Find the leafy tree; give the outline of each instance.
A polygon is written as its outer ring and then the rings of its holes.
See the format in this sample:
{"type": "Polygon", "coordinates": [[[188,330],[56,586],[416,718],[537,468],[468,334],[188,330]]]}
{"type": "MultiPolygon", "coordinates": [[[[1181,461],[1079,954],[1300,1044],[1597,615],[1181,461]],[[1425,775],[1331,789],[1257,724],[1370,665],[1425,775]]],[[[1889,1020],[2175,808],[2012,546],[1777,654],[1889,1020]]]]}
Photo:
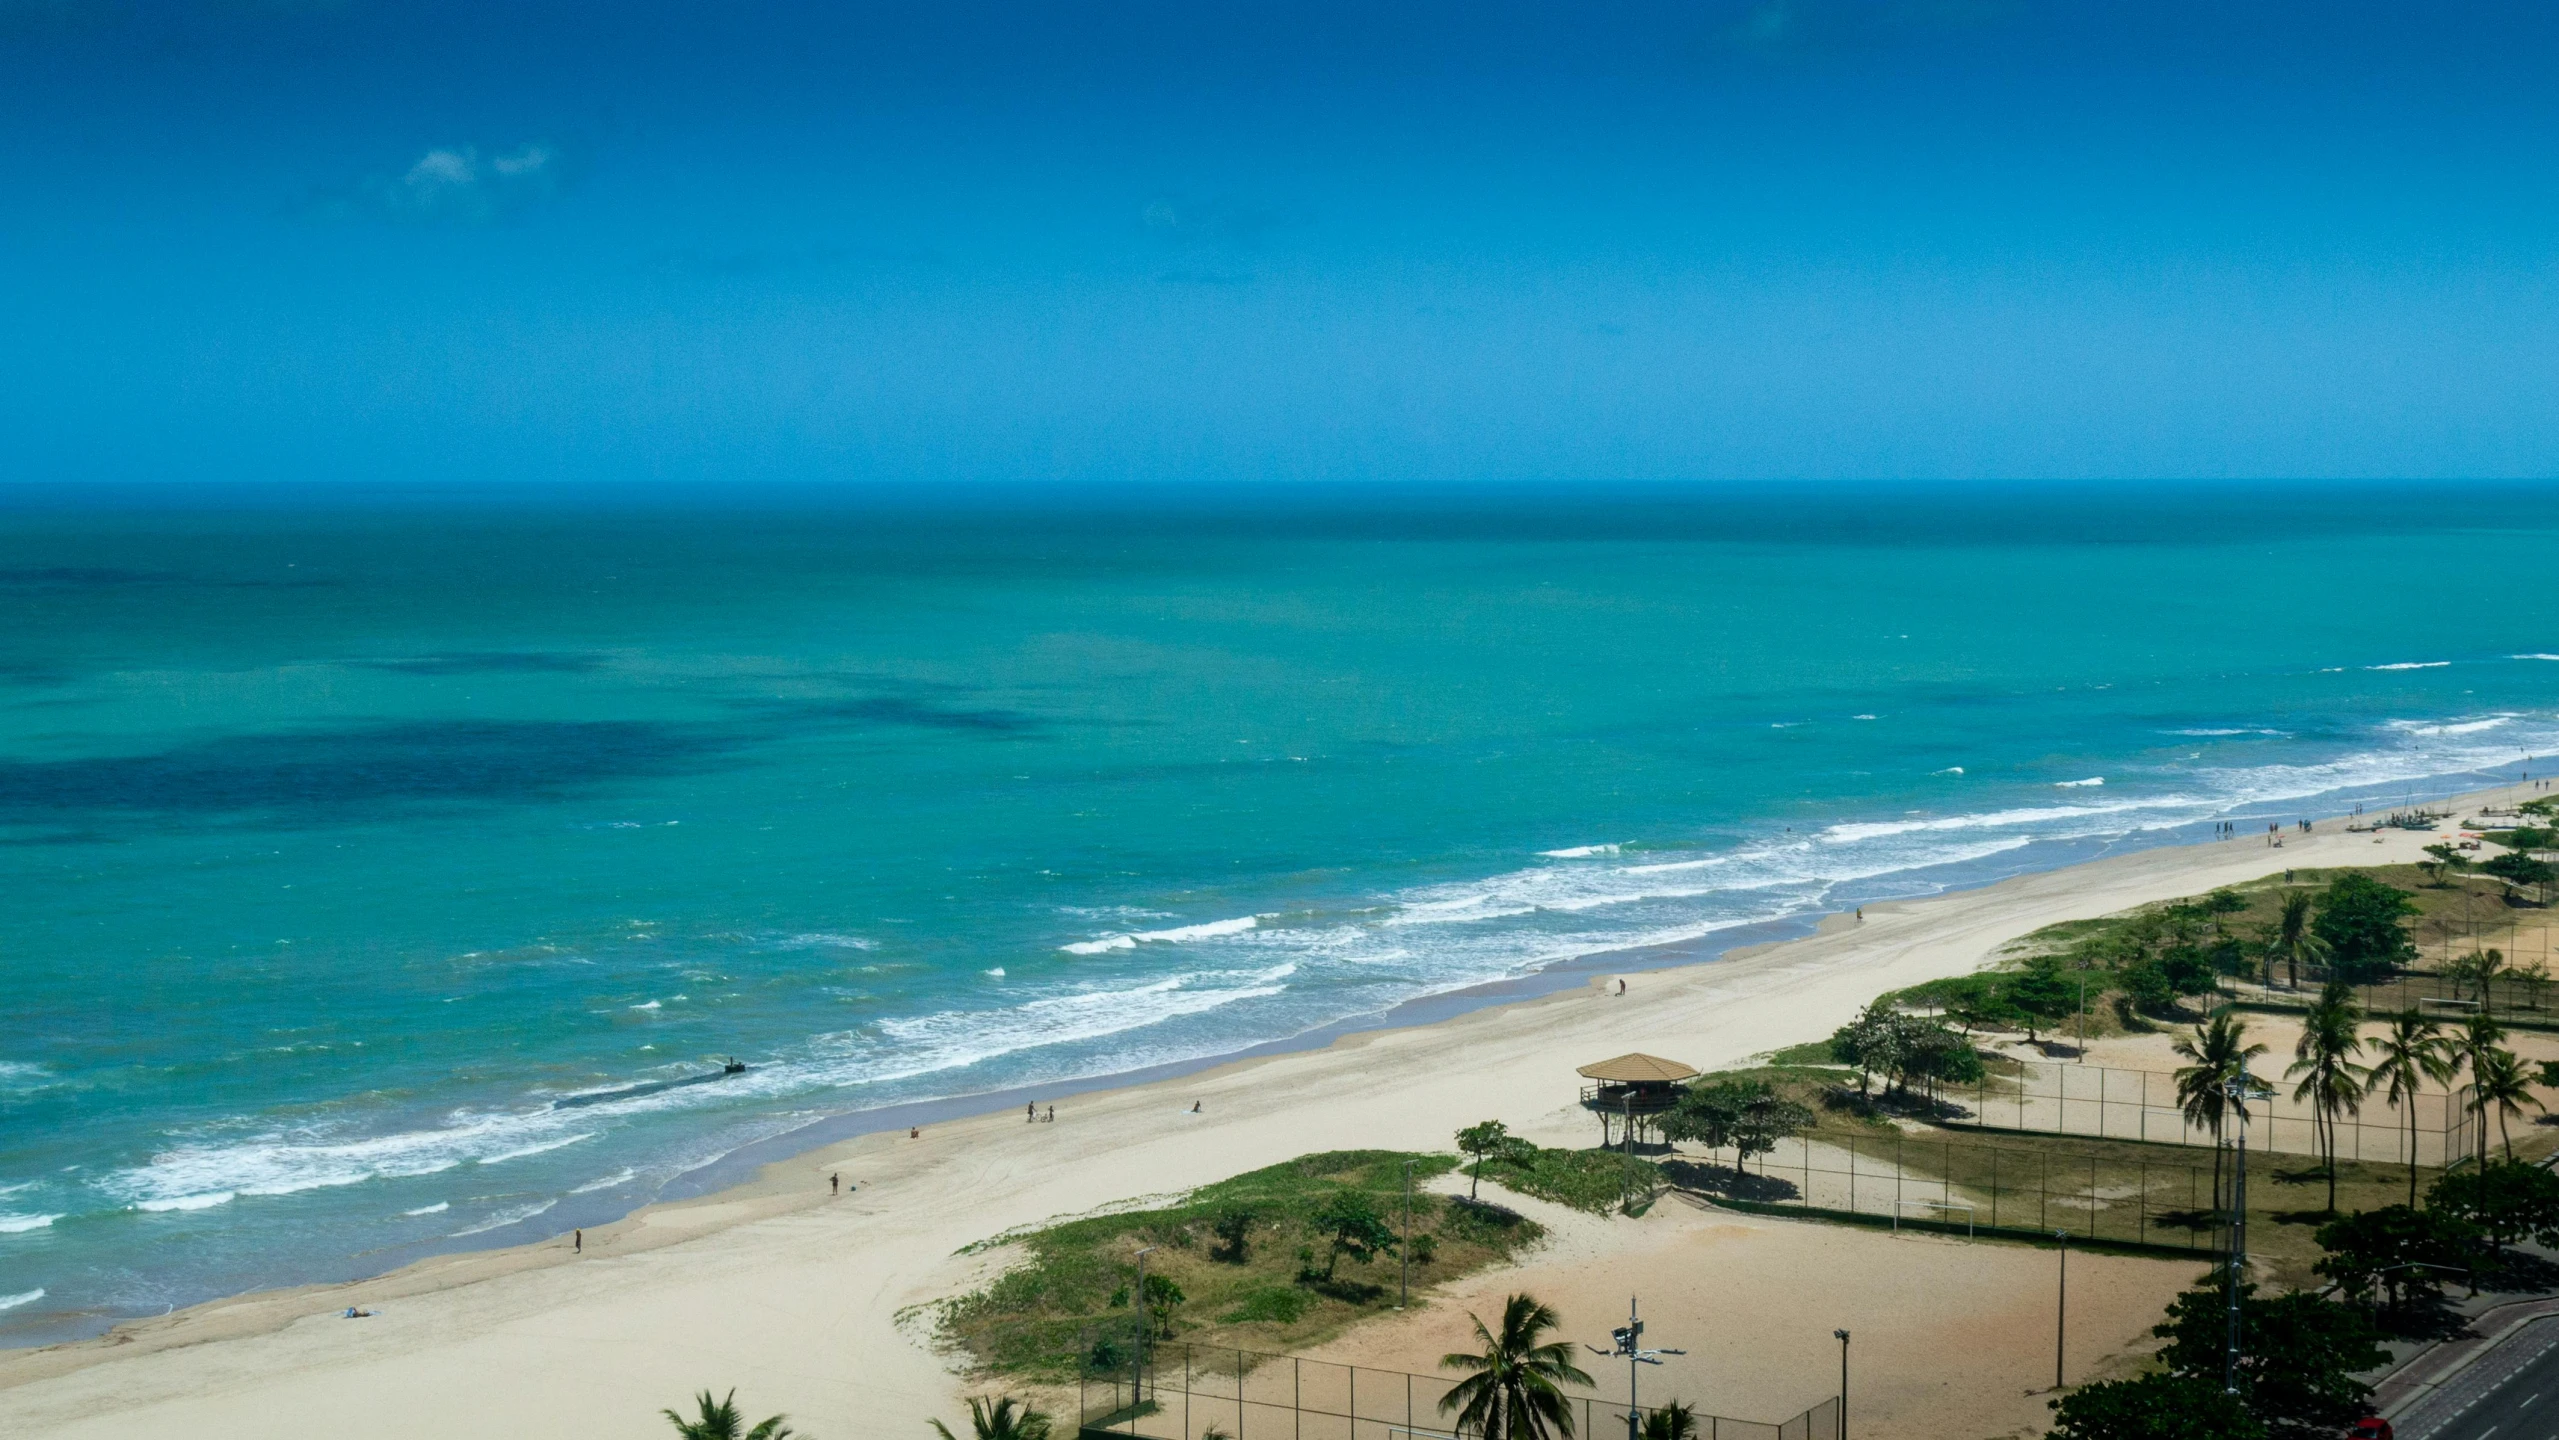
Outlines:
{"type": "MultiPolygon", "coordinates": [[[[2242,1286],[2241,1343],[2237,1371],[2239,1393],[2249,1412],[2276,1434],[2331,1435],[2364,1412],[2372,1389],[2355,1376],[2384,1362],[2372,1323],[2357,1308],[2303,1291],[2262,1299],[2254,1285],[2242,1286]]],[[[2159,1354],[2172,1374],[2215,1385],[2221,1381],[2228,1328],[2225,1296],[2219,1288],[2186,1291],[2170,1304],[2166,1320],[2152,1331],[2169,1342],[2159,1354]]]]}
{"type": "Polygon", "coordinates": [[[1381,1253],[1393,1253],[1396,1245],[1395,1231],[1384,1220],[1368,1192],[1347,1185],[1332,1192],[1310,1219],[1314,1230],[1327,1238],[1327,1262],[1323,1278],[1332,1280],[1340,1259],[1346,1254],[1364,1266],[1381,1253]]]}
{"type": "Polygon", "coordinates": [[[2439,887],[2445,883],[2443,877],[2446,871],[2457,875],[2470,869],[2471,861],[2448,843],[2438,843],[2424,847],[2424,853],[2434,858],[2429,862],[2421,862],[2420,868],[2426,873],[2430,884],[2439,887]]]}
{"type": "Polygon", "coordinates": [[[662,1411],[682,1440],[785,1440],[796,1433],[785,1422],[785,1416],[774,1415],[748,1428],[734,1401],[733,1387],[725,1398],[715,1401],[707,1388],[696,1397],[698,1415],[690,1420],[670,1409],[662,1411]]]}
{"type": "Polygon", "coordinates": [[[1915,1081],[1929,1084],[1932,1095],[1936,1082],[1963,1084],[1978,1080],[1982,1074],[1979,1056],[1964,1036],[1940,1021],[1903,1013],[1884,1001],[1876,1001],[1833,1035],[1829,1046],[1833,1060],[1859,1069],[1861,1094],[1870,1093],[1873,1076],[1884,1075],[1893,1091],[1906,1091],[1915,1081]]]}
{"type": "Polygon", "coordinates": [[[2454,985],[2454,998],[2460,998],[2462,990],[2466,985],[2476,984],[2479,998],[2484,1007],[2491,999],[2491,984],[2504,967],[2505,957],[2501,951],[2491,948],[2472,952],[2445,963],[2439,972],[2454,985]]]}
{"type": "Polygon", "coordinates": [[[1457,1131],[1455,1137],[1458,1148],[1474,1160],[1469,1199],[1476,1198],[1479,1191],[1481,1171],[1485,1160],[1504,1149],[1510,1137],[1504,1123],[1497,1120],[1489,1120],[1457,1131]]]}
{"type": "Polygon", "coordinates": [[[2051,1403],[2057,1421],[2045,1440],[2263,1440],[2268,1431],[2236,1397],[2225,1394],[2218,1384],[2187,1376],[2155,1373],[2133,1379],[2093,1383],[2051,1403]]]}
{"type": "Polygon", "coordinates": [[[1712,1149],[1732,1148],[1737,1151],[1737,1165],[1774,1149],[1779,1140],[1810,1128],[1815,1118],[1809,1108],[1780,1096],[1769,1083],[1757,1080],[1730,1080],[1690,1087],[1660,1122],[1665,1138],[1702,1144],[1712,1149]]]}
{"type": "Polygon", "coordinates": [[[2412,895],[2359,872],[2350,871],[2334,877],[2320,895],[2313,930],[2328,949],[2331,966],[2345,979],[2359,984],[2380,978],[2415,956],[2403,922],[2416,910],[2412,895]]]}
{"type": "Polygon", "coordinates": [[[2265,941],[2267,961],[2266,982],[2271,987],[2273,963],[2280,959],[2286,965],[2288,986],[2297,988],[2299,966],[2303,963],[2316,963],[2328,957],[2329,943],[2315,927],[2313,898],[2309,892],[2295,889],[2285,892],[2277,922],[2265,941]]]}
{"type": "Polygon", "coordinates": [[[1167,1337],[1174,1333],[1173,1311],[1187,1300],[1187,1295],[1174,1279],[1160,1274],[1148,1274],[1144,1281],[1143,1319],[1150,1334],[1167,1337]]]}
{"type": "Polygon", "coordinates": [[[1211,1258],[1226,1263],[1240,1265],[1246,1263],[1250,1233],[1259,1216],[1249,1207],[1237,1205],[1222,1209],[1211,1222],[1211,1231],[1220,1243],[1211,1249],[1211,1258]]]}
{"type": "Polygon", "coordinates": [[[2335,1282],[2346,1297],[2357,1300],[2379,1287],[2386,1312],[2402,1313],[2417,1299],[2436,1296],[2447,1272],[2467,1272],[2477,1231],[2447,1210],[2420,1210],[2397,1204],[2331,1221],[2315,1232],[2317,1241],[2325,1253],[2314,1267],[2317,1273],[2335,1282]]]}
{"type": "Polygon", "coordinates": [[[2178,1069],[2173,1077],[2182,1114],[2188,1124],[2209,1130],[2215,1138],[2214,1205],[2220,1205],[2222,1150],[2220,1143],[2225,1124],[2233,1118],[2246,1123],[2226,1092],[2233,1081],[2250,1090],[2262,1084],[2249,1070],[2249,1063],[2267,1051],[2264,1045],[2247,1043],[2245,1022],[2226,1007],[2197,1026],[2194,1036],[2176,1041],[2173,1052],[2195,1063],[2178,1069]]]}
{"type": "Polygon", "coordinates": [[[2332,979],[2305,1017],[2294,1064],[2287,1069],[2287,1078],[2299,1079],[2292,1098],[2309,1104],[2328,1182],[2327,1212],[2335,1213],[2336,1151],[2338,1119],[2361,1104],[2367,1070],[2352,1060],[2363,1049],[2359,1029],[2361,1011],[2348,984],[2332,979]]]}
{"type": "Polygon", "coordinates": [[[1828,1045],[1833,1062],[1854,1067],[1859,1073],[1861,1095],[1870,1092],[1872,1077],[1878,1070],[1890,1076],[1898,1066],[1903,1018],[1883,999],[1871,1003],[1849,1023],[1835,1032],[1828,1045]]]}
{"type": "Polygon", "coordinates": [[[2041,955],[2032,960],[2003,987],[2004,996],[2026,1020],[2030,1043],[2039,1043],[2036,1021],[2055,1021],[2075,1013],[2078,1009],[2081,984],[2065,975],[2057,958],[2041,955]]]}
{"type": "Polygon", "coordinates": [[[1948,1006],[1948,1013],[1956,1018],[1968,1036],[1971,1031],[1998,1029],[2023,1022],[2024,1016],[1997,984],[1985,984],[1977,990],[1958,999],[1948,1006]]]}
{"type": "Polygon", "coordinates": [[[2179,996],[2198,996],[2212,994],[2217,990],[2218,969],[2208,951],[2192,946],[2181,946],[2170,949],[2160,957],[2159,963],[2163,976],[2171,990],[2179,996]]]}
{"type": "Polygon", "coordinates": [[[2456,1065],[2448,1040],[2442,1036],[2437,1023],[2412,1011],[2393,1017],[2383,1035],[2373,1043],[2376,1059],[2368,1083],[2381,1089],[2391,1109],[2405,1109],[2408,1121],[2409,1207],[2416,1205],[2418,1125],[2416,1102],[2429,1080],[2439,1086],[2448,1086],[2456,1065]]]}
{"type": "MultiPolygon", "coordinates": [[[[970,1398],[967,1402],[970,1410],[973,1440],[1050,1440],[1053,1422],[1048,1415],[1011,1396],[970,1398]]],[[[929,1424],[942,1440],[958,1440],[953,1432],[938,1419],[929,1424]]]]}
{"type": "Polygon", "coordinates": [[[1697,1440],[1701,1432],[1692,1405],[1673,1399],[1645,1417],[1640,1434],[1642,1440],[1697,1440]]]}
{"type": "Polygon", "coordinates": [[[2504,976],[2524,990],[2526,1009],[2541,1010],[2545,993],[2552,980],[2546,961],[2539,957],[2508,967],[2504,976]]]}
{"type": "Polygon", "coordinates": [[[2530,1236],[2559,1240],[2559,1177],[2536,1165],[2508,1160],[2443,1174],[2428,1188],[2427,1208],[2473,1225],[2498,1250],[2530,1236]]]}
{"type": "Polygon", "coordinates": [[[1962,1034],[1939,1021],[1916,1021],[1910,1035],[1906,1038],[1903,1077],[1905,1089],[1914,1080],[1925,1083],[1933,1100],[1937,1084],[1962,1085],[1978,1083],[1985,1073],[1980,1054],[1962,1034]]]}
{"type": "Polygon", "coordinates": [[[2547,886],[2556,874],[2551,865],[2523,852],[2518,851],[2498,855],[2480,865],[2481,871],[2512,885],[2530,885],[2538,888],[2547,886]]]}
{"type": "Polygon", "coordinates": [[[2216,888],[2204,897],[2201,907],[2209,917],[2216,937],[2225,934],[2224,917],[2243,913],[2250,908],[2250,902],[2244,897],[2226,888],[2216,888]]]}
{"type": "Polygon", "coordinates": [[[1479,1317],[1469,1315],[1482,1350],[1444,1355],[1441,1368],[1470,1372],[1439,1402],[1440,1413],[1456,1412],[1455,1429],[1491,1440],[1544,1440],[1551,1435],[1571,1440],[1574,1422],[1560,1384],[1591,1385],[1591,1377],[1574,1365],[1571,1342],[1545,1342],[1543,1336],[1561,1325],[1557,1312],[1528,1294],[1513,1294],[1506,1301],[1499,1334],[1489,1331],[1479,1317]]]}

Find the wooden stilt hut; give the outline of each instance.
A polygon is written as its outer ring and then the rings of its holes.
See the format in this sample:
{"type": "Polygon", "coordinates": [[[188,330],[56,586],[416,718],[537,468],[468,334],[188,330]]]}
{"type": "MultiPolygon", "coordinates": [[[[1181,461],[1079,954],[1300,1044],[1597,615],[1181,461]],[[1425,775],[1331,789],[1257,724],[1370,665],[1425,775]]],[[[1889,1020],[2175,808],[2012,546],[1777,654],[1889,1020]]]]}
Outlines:
{"type": "Polygon", "coordinates": [[[1673,1107],[1687,1083],[1699,1077],[1700,1071],[1679,1062],[1641,1053],[1632,1053],[1579,1067],[1577,1073],[1590,1082],[1581,1088],[1581,1104],[1597,1115],[1602,1127],[1602,1146],[1626,1149],[1630,1153],[1640,1147],[1662,1144],[1655,1130],[1659,1117],[1673,1107]]]}

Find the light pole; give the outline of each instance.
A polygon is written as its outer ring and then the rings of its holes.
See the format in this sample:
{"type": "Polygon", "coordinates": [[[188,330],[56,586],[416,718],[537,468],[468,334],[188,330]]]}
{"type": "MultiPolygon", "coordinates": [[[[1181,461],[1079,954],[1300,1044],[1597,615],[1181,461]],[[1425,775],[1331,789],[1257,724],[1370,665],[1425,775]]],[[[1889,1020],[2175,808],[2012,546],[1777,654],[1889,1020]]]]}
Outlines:
{"type": "Polygon", "coordinates": [[[1133,1306],[1137,1319],[1137,1336],[1134,1348],[1134,1365],[1131,1404],[1143,1403],[1144,1360],[1147,1332],[1145,1281],[1145,1257],[1161,1247],[1146,1247],[1136,1251],[1137,1280],[1133,1306]]]}
{"type": "Polygon", "coordinates": [[[1401,1266],[1398,1309],[1405,1309],[1409,1302],[1410,1228],[1411,1221],[1413,1159],[1409,1158],[1403,1162],[1403,1219],[1402,1234],[1399,1241],[1399,1259],[1401,1266]]]}
{"type": "Polygon", "coordinates": [[[2059,1248],[2059,1283],[2056,1318],[2055,1392],[2064,1387],[2064,1363],[2066,1332],[2067,1260],[2068,1233],[2065,1228],[2054,1232],[2059,1248]]]}
{"type": "Polygon", "coordinates": [[[1629,1383],[1628,1440],[1639,1440],[1641,1420],[1637,1391],[1637,1366],[1641,1364],[1660,1364],[1663,1355],[1685,1355],[1684,1349],[1641,1347],[1640,1340],[1644,1327],[1638,1316],[1635,1297],[1630,1297],[1629,1324],[1612,1332],[1612,1349],[1585,1346],[1596,1354],[1611,1358],[1622,1356],[1629,1362],[1629,1383]]]}
{"type": "Polygon", "coordinates": [[[1840,1408],[1836,1440],[1848,1440],[1849,1351],[1850,1331],[1844,1328],[1834,1330],[1834,1334],[1841,1346],[1840,1408]]]}
{"type": "Polygon", "coordinates": [[[2225,1274],[2226,1317],[2224,1392],[2235,1397],[2239,1393],[2237,1367],[2242,1344],[2242,1303],[2240,1276],[2246,1257],[2246,1210],[2245,1127],[2249,1118],[2247,1103],[2254,1098],[2271,1098],[2271,1092],[2250,1089],[2250,1077],[2243,1072],[2224,1081],[2224,1093],[2235,1107],[2239,1123],[2235,1138],[2236,1165],[2232,1192],[2231,1239],[2225,1274]]]}

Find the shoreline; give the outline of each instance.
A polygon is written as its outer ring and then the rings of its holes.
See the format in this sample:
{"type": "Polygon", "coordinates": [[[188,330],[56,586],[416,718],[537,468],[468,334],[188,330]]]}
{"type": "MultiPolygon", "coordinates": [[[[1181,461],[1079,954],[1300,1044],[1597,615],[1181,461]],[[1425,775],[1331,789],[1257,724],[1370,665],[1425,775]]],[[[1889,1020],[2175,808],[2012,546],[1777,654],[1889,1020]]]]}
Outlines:
{"type": "MultiPolygon", "coordinates": [[[[1729,1014],[1728,1034],[1712,1041],[1636,1036],[1581,1058],[1651,1047],[1710,1068],[1823,1031],[1877,990],[1973,968],[2003,941],[2045,924],[2265,874],[2296,858],[2304,865],[2405,862],[2424,841],[2416,832],[2345,836],[2333,816],[2316,836],[2293,836],[2282,858],[2249,839],[2159,844],[1923,897],[1872,902],[1864,926],[1840,913],[1775,922],[1799,933],[1724,944],[1701,959],[1696,941],[1660,953],[1607,952],[1485,987],[1420,998],[1387,1013],[1234,1054],[1085,1082],[1054,1096],[1063,1125],[1010,1129],[1010,1098],[1000,1092],[922,1103],[943,1109],[920,1147],[895,1134],[912,1107],[846,1112],[745,1147],[698,1172],[753,1172],[687,1196],[667,1196],[588,1231],[589,1254],[578,1258],[560,1238],[430,1257],[368,1279],[245,1293],[115,1327],[100,1337],[0,1354],[0,1388],[76,1393],[99,1389],[98,1379],[231,1341],[286,1348],[349,1303],[410,1308],[468,1292],[541,1291],[549,1280],[749,1241],[741,1237],[846,1216],[881,1216],[919,1186],[948,1185],[951,1150],[935,1143],[954,1131],[1014,1157],[1092,1138],[1091,1125],[1202,1093],[1217,1101],[1196,1131],[1223,1139],[1118,1171],[1097,1164],[1105,1152],[1074,1145],[1063,1167],[1013,1175],[1006,1195],[960,1194],[931,1218],[971,1241],[1138,1195],[1177,1190],[1325,1145],[1272,1134],[1306,1127],[1257,1123],[1254,1092],[1296,1085],[1366,1133],[1336,1135],[1340,1143],[1438,1148],[1446,1139],[1439,1108],[1472,1119],[1476,1108],[1514,1117],[1543,1098],[1564,1100],[1513,1128],[1580,1144],[1572,1089],[1537,1067],[1538,1080],[1461,1073],[1441,1106],[1405,1105],[1390,1117],[1365,1112],[1362,1071],[1395,1072],[1397,1052],[1475,1052],[1491,1036],[1554,1047],[1604,1013],[1606,1033],[1654,1030],[1669,999],[1695,1024],[1729,1014]],[[1602,1000],[1596,983],[1613,974],[1650,976],[1629,1003],[1602,1000]],[[856,1193],[830,1203],[824,1175],[834,1168],[858,1169],[856,1193]],[[1445,1007],[1447,1014],[1393,1020],[1415,1006],[1445,1007]],[[1707,998],[1756,1002],[1697,1008],[1707,998]]],[[[988,1258],[962,1261],[945,1245],[914,1251],[903,1274],[942,1289],[988,1258]]],[[[893,1316],[904,1291],[878,1320],[934,1374],[909,1379],[948,1394],[953,1381],[893,1316]]],[[[328,1330],[308,1340],[325,1352],[365,1347],[403,1325],[328,1330]]],[[[64,1419],[111,1409],[138,1385],[108,1384],[70,1411],[35,1405],[64,1419]]],[[[2524,792],[2503,786],[2448,795],[2465,807],[2524,792]]],[[[540,1295],[515,1295],[503,1309],[544,1311],[540,1295]]]]}

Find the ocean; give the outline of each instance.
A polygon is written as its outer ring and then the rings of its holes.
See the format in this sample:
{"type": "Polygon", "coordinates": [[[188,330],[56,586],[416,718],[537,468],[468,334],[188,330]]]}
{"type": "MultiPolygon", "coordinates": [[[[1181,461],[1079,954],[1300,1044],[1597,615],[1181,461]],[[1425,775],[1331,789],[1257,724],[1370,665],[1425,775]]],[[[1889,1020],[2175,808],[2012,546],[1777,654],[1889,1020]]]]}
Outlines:
{"type": "Polygon", "coordinates": [[[2514,777],[2559,747],[2559,616],[2546,596],[2554,490],[2526,485],[1918,485],[1599,488],[379,489],[0,489],[0,1344],[46,1343],[246,1288],[371,1274],[436,1251],[519,1242],[606,1220],[852,1113],[964,1095],[1058,1093],[1087,1078],[1200,1061],[1629,950],[1700,957],[1838,909],[2359,804],[2383,807],[2514,777]]]}

